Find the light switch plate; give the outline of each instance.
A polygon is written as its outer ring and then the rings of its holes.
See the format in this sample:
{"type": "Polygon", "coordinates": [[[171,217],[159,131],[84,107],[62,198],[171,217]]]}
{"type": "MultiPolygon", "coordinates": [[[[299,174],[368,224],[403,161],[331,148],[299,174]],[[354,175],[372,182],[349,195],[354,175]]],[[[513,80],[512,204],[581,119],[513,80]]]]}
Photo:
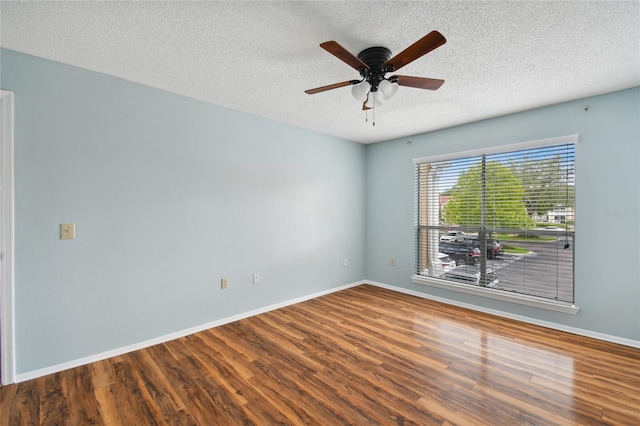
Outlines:
{"type": "Polygon", "coordinates": [[[60,225],[60,239],[75,239],[75,224],[73,223],[64,223],[60,225]]]}

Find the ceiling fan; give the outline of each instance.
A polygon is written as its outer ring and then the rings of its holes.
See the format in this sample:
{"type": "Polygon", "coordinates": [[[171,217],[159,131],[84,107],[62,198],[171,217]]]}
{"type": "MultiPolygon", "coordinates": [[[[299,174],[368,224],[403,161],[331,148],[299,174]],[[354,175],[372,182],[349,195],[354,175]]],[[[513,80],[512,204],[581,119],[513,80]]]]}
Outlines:
{"type": "Polygon", "coordinates": [[[380,98],[389,99],[394,95],[399,86],[403,86],[431,90],[436,90],[443,84],[444,80],[411,76],[397,75],[386,77],[386,74],[395,72],[404,66],[446,43],[446,39],[438,31],[434,30],[392,58],[391,51],[384,47],[370,47],[360,52],[356,57],[335,41],[328,41],[320,44],[321,47],[359,72],[361,80],[350,80],[304,91],[308,94],[314,94],[346,86],[352,86],[352,94],[362,105],[363,110],[371,109],[382,105],[380,98]]]}

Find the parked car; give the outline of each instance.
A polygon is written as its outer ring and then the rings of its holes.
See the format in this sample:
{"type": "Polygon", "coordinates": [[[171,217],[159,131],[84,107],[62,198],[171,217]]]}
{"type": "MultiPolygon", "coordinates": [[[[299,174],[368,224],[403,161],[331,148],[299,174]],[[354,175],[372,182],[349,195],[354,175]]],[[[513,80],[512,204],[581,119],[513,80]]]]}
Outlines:
{"type": "Polygon", "coordinates": [[[464,241],[464,232],[457,230],[452,230],[454,231],[449,231],[445,233],[440,236],[440,241],[445,242],[460,242],[464,241]]]}
{"type": "MultiPolygon", "coordinates": [[[[496,256],[504,254],[503,244],[499,241],[490,239],[487,239],[487,258],[491,259],[495,259],[496,256]]],[[[480,241],[477,237],[475,238],[466,239],[465,242],[466,242],[473,247],[480,247],[480,241]]]]}
{"type": "MultiPolygon", "coordinates": [[[[443,276],[443,278],[455,282],[479,286],[481,285],[481,274],[480,267],[476,265],[465,265],[456,267],[446,272],[443,276]]],[[[494,288],[499,282],[493,268],[487,268],[486,279],[487,277],[487,283],[485,287],[494,288]]]]}
{"type": "Polygon", "coordinates": [[[456,267],[456,261],[451,258],[448,254],[439,252],[438,255],[438,259],[435,266],[435,272],[434,276],[441,277],[445,273],[450,270],[456,267]]]}
{"type": "Polygon", "coordinates": [[[441,242],[439,245],[439,251],[448,255],[454,260],[456,261],[457,265],[472,265],[477,264],[481,256],[480,248],[470,246],[469,244],[453,242],[441,242]]]}
{"type": "Polygon", "coordinates": [[[436,277],[442,277],[443,274],[456,266],[455,260],[451,259],[448,254],[442,253],[438,253],[438,258],[433,266],[431,271],[427,269],[423,271],[422,275],[436,277]]]}

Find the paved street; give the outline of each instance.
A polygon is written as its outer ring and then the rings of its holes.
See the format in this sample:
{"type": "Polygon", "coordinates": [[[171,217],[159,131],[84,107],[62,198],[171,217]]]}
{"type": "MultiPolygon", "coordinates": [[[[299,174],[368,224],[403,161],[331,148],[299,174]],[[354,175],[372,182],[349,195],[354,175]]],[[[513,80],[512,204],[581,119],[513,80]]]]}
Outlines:
{"type": "Polygon", "coordinates": [[[564,249],[565,239],[561,238],[560,240],[551,242],[508,242],[506,244],[528,248],[532,253],[525,255],[518,255],[506,254],[495,259],[487,261],[488,266],[493,267],[499,279],[498,289],[508,291],[515,291],[521,293],[569,302],[573,302],[573,269],[571,261],[573,257],[573,243],[568,249],[564,249]],[[557,279],[557,284],[543,278],[542,273],[546,276],[551,272],[557,279]],[[561,260],[556,264],[557,257],[561,260]]]}

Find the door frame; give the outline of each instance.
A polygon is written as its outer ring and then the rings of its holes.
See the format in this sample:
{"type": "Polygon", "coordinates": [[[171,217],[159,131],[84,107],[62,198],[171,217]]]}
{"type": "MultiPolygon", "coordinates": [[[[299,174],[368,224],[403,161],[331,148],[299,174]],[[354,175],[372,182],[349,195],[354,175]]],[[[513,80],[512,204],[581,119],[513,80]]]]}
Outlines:
{"type": "Polygon", "coordinates": [[[1,323],[0,336],[0,376],[2,385],[10,384],[15,382],[15,334],[14,311],[14,155],[14,93],[0,90],[0,216],[0,319],[1,323]]]}

